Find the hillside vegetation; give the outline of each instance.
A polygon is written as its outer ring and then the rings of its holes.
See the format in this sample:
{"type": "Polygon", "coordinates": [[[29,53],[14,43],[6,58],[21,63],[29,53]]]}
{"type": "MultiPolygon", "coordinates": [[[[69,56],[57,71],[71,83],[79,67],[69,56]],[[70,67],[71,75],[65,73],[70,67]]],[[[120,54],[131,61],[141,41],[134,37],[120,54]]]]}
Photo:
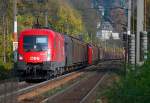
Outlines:
{"type": "Polygon", "coordinates": [[[84,27],[82,19],[80,14],[64,0],[49,0],[48,3],[45,4],[41,3],[42,4],[37,3],[27,4],[29,3],[23,4],[22,2],[18,3],[18,7],[22,8],[21,9],[20,14],[19,16],[18,14],[19,30],[21,30],[25,28],[31,28],[32,26],[36,21],[37,16],[39,16],[40,23],[43,25],[45,25],[45,13],[47,13],[48,17],[48,26],[53,29],[57,31],[62,33],[66,33],[74,36],[77,35],[81,34],[85,32],[85,27],[84,27]],[[21,14],[22,10],[24,12],[21,16],[21,14]]]}
{"type": "MultiPolygon", "coordinates": [[[[88,22],[85,21],[91,21],[95,21],[96,15],[95,11],[93,11],[89,12],[94,14],[90,16],[88,13],[88,17],[92,17],[85,20],[84,16],[85,18],[86,11],[80,10],[77,7],[72,0],[48,0],[48,3],[40,2],[38,3],[33,0],[32,2],[24,2],[24,0],[17,0],[17,5],[18,11],[17,15],[18,27],[18,37],[20,32],[20,31],[28,28],[32,28],[33,24],[35,24],[37,20],[37,17],[39,17],[39,21],[42,26],[46,25],[45,24],[45,13],[47,13],[48,17],[48,27],[58,32],[77,37],[82,36],[84,41],[89,42],[90,40],[89,34],[94,31],[97,32],[95,28],[97,23],[93,22],[88,22]],[[91,25],[95,25],[95,26],[93,26],[91,25]]],[[[14,0],[1,0],[0,3],[0,78],[6,77],[5,76],[5,75],[13,66],[13,54],[12,49],[13,35],[13,4],[14,0]]],[[[87,0],[85,1],[88,1],[84,7],[90,7],[91,3],[87,0]]],[[[76,1],[77,4],[81,4],[84,2],[79,0],[80,1],[76,1]]]]}

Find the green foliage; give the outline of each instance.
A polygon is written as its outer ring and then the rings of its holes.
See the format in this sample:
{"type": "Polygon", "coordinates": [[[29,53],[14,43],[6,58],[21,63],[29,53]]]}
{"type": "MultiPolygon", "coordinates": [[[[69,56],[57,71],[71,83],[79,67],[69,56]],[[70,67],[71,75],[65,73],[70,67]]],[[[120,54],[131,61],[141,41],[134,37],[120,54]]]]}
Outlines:
{"type": "Polygon", "coordinates": [[[0,10],[1,12],[5,12],[4,14],[0,16],[0,80],[3,79],[8,78],[8,75],[12,67],[12,44],[13,24],[13,13],[12,15],[13,11],[13,6],[10,5],[13,5],[13,1],[11,0],[6,0],[8,1],[3,4],[1,1],[2,6],[1,4],[0,6],[0,10]],[[4,57],[6,57],[6,61],[5,62],[4,57]],[[6,5],[4,9],[3,6],[4,5],[6,5]]]}
{"type": "Polygon", "coordinates": [[[39,17],[40,24],[45,25],[45,16],[44,12],[40,12],[43,11],[45,9],[47,9],[48,15],[48,26],[54,30],[58,32],[59,32],[74,36],[82,35],[86,41],[89,41],[89,37],[87,33],[85,33],[85,28],[84,23],[83,23],[81,14],[74,8],[65,0],[49,0],[47,4],[43,4],[41,3],[39,7],[39,4],[34,3],[34,6],[31,2],[31,4],[23,4],[22,2],[18,3],[18,8],[22,10],[22,12],[27,11],[29,12],[23,14],[23,13],[20,12],[20,15],[18,15],[18,27],[19,31],[26,28],[31,28],[34,22],[36,22],[36,17],[39,16],[40,18],[39,17]],[[28,8],[25,8],[26,7],[28,8]]]}
{"type": "Polygon", "coordinates": [[[6,79],[10,77],[11,69],[13,64],[10,62],[3,64],[5,63],[0,62],[0,80],[6,79]]]}
{"type": "Polygon", "coordinates": [[[53,9],[51,9],[49,10],[50,14],[49,19],[49,25],[55,30],[62,33],[66,33],[73,36],[79,35],[85,31],[84,28],[83,22],[81,18],[81,15],[72,7],[65,1],[60,1],[58,2],[58,1],[54,3],[60,6],[56,6],[55,9],[56,10],[54,10],[53,6],[51,6],[51,3],[49,3],[50,7],[52,7],[53,9]]]}
{"type": "Polygon", "coordinates": [[[5,50],[6,54],[6,63],[3,62],[3,52],[4,54],[3,47],[4,49],[3,42],[3,37],[2,39],[3,35],[0,35],[0,80],[8,78],[8,77],[13,65],[12,62],[13,57],[12,54],[12,40],[11,42],[12,38],[12,34],[8,34],[7,36],[6,34],[6,48],[5,46],[6,52],[5,50]]]}
{"type": "Polygon", "coordinates": [[[11,35],[9,34],[7,35],[6,36],[6,47],[4,47],[3,43],[4,39],[3,41],[3,35],[0,35],[0,63],[2,63],[3,59],[3,51],[4,49],[3,48],[7,49],[6,50],[6,60],[7,62],[11,62],[12,60],[12,33],[11,35]]]}
{"type": "Polygon", "coordinates": [[[137,69],[135,70],[130,69],[130,70],[126,76],[121,79],[119,83],[115,83],[111,89],[106,93],[107,97],[108,97],[109,103],[149,103],[150,99],[150,65],[149,67],[150,63],[148,62],[146,62],[143,66],[135,68],[137,69]]]}
{"type": "Polygon", "coordinates": [[[19,15],[17,16],[18,22],[18,31],[20,31],[26,28],[32,28],[33,24],[33,20],[34,18],[30,15],[19,15]]]}

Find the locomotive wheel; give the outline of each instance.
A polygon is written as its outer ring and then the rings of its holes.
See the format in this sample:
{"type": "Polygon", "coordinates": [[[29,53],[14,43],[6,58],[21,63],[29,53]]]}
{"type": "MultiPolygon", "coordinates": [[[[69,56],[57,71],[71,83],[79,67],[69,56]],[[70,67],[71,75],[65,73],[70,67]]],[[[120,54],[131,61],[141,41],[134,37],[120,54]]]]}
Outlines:
{"type": "Polygon", "coordinates": [[[58,72],[57,74],[57,69],[55,69],[53,73],[54,77],[58,77],[57,76],[58,72]]]}
{"type": "Polygon", "coordinates": [[[61,71],[61,75],[65,74],[64,73],[64,68],[62,66],[61,71]]]}

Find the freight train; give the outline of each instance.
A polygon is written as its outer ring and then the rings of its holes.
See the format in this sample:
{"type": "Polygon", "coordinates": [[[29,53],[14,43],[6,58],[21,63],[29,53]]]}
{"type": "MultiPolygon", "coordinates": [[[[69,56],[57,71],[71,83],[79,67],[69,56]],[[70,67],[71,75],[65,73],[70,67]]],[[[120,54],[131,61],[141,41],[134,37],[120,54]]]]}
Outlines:
{"type": "Polygon", "coordinates": [[[21,78],[25,80],[32,79],[49,79],[56,76],[61,75],[67,72],[86,66],[91,65],[102,60],[107,59],[122,59],[124,55],[122,51],[116,52],[118,51],[111,50],[93,45],[93,44],[86,43],[74,37],[62,34],[49,29],[45,29],[35,28],[33,29],[27,29],[21,32],[20,35],[18,43],[18,61],[16,64],[15,72],[19,78],[21,78]]]}

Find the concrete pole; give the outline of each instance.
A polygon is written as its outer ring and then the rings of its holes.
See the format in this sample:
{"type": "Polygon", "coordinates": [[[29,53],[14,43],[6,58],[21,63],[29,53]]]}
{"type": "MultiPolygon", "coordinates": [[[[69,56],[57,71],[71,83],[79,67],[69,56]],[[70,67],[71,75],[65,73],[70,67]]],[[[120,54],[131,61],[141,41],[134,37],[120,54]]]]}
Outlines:
{"type": "Polygon", "coordinates": [[[129,44],[129,63],[133,65],[134,67],[135,63],[135,35],[133,33],[130,37],[129,44]]]}
{"type": "MultiPolygon", "coordinates": [[[[128,39],[130,38],[128,38],[131,34],[131,14],[132,16],[131,11],[131,2],[132,4],[131,0],[128,0],[128,22],[127,27],[128,25],[127,30],[127,38],[125,42],[126,42],[125,45],[125,59],[126,65],[128,63],[129,59],[129,51],[128,53],[129,49],[128,44],[129,40],[128,39]]],[[[127,68],[127,65],[126,66],[127,68]]]]}
{"type": "Polygon", "coordinates": [[[128,23],[127,34],[130,35],[131,33],[131,0],[128,0],[128,23]]]}
{"type": "Polygon", "coordinates": [[[17,0],[14,0],[14,28],[13,41],[13,48],[14,58],[14,62],[17,62],[17,55],[18,41],[17,28],[17,0]]]}
{"type": "Polygon", "coordinates": [[[14,39],[13,37],[15,43],[16,41],[17,43],[17,0],[14,0],[14,39]]]}
{"type": "Polygon", "coordinates": [[[140,34],[143,30],[144,24],[144,0],[137,0],[137,28],[136,41],[136,64],[141,64],[140,61],[140,34]]]}

